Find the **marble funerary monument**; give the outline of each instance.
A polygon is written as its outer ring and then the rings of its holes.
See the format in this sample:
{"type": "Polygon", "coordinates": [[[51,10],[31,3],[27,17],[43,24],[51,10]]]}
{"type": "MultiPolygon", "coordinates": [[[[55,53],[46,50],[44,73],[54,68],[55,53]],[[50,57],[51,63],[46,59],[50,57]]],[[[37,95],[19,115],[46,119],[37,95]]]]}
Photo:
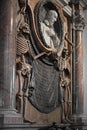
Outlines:
{"type": "Polygon", "coordinates": [[[83,32],[86,25],[85,17],[84,19],[83,14],[84,10],[86,7],[87,1],[79,0],[76,1],[72,0],[1,0],[0,3],[0,59],[0,122],[0,129],[25,130],[64,130],[62,129],[70,130],[78,128],[79,130],[79,125],[87,123],[87,118],[83,116],[84,89],[83,80],[83,32]]]}

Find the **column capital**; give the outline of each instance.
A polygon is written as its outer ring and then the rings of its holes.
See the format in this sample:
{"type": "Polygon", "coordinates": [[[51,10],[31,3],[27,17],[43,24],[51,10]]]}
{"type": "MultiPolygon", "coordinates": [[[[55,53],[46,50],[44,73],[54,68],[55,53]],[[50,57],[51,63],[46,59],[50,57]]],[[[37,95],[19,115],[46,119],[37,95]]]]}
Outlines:
{"type": "Polygon", "coordinates": [[[83,31],[84,27],[85,29],[86,22],[84,18],[84,15],[82,10],[76,10],[75,17],[74,16],[75,24],[75,29],[78,30],[83,31]]]}
{"type": "Polygon", "coordinates": [[[84,9],[87,5],[87,0],[72,0],[70,1],[74,4],[78,4],[82,6],[84,9]]]}

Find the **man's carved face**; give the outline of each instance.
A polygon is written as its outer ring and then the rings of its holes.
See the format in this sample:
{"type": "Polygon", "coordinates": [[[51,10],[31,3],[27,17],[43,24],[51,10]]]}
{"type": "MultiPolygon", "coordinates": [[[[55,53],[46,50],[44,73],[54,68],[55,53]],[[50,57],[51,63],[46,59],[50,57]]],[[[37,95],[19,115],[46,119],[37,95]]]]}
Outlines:
{"type": "Polygon", "coordinates": [[[50,10],[47,14],[47,20],[51,23],[49,24],[54,24],[54,22],[56,22],[58,17],[57,12],[53,10],[50,10]]]}

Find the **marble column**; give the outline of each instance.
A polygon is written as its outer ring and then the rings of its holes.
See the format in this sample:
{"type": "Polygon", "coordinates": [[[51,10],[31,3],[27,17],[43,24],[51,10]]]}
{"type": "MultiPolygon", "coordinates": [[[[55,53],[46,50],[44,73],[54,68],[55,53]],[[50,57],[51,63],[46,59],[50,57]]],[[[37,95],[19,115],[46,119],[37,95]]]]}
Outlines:
{"type": "Polygon", "coordinates": [[[75,96],[76,104],[75,108],[76,107],[75,113],[73,114],[75,114],[75,118],[73,119],[76,119],[77,123],[85,122],[83,120],[84,116],[83,115],[84,99],[83,100],[84,95],[84,91],[83,76],[83,30],[85,26],[85,22],[83,16],[84,15],[81,15],[83,11],[82,10],[78,10],[80,11],[77,11],[77,14],[75,20],[75,31],[76,29],[75,34],[75,88],[76,94],[75,96]]]}
{"type": "Polygon", "coordinates": [[[82,36],[82,31],[80,30],[76,30],[76,87],[77,93],[76,98],[77,96],[76,101],[76,113],[79,114],[83,113],[83,94],[84,90],[83,85],[83,51],[82,36]]]}
{"type": "Polygon", "coordinates": [[[16,113],[15,106],[15,51],[15,41],[16,23],[16,9],[17,5],[16,4],[16,0],[0,0],[0,124],[3,123],[21,123],[22,121],[22,120],[21,116],[16,113]]]}

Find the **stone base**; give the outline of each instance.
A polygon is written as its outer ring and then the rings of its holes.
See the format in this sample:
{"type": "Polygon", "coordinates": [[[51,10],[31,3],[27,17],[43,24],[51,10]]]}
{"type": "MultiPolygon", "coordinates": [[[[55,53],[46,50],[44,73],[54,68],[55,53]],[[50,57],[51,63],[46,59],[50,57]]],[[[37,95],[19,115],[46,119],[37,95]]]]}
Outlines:
{"type": "Polygon", "coordinates": [[[53,126],[54,125],[44,125],[46,124],[42,125],[32,124],[26,123],[22,123],[24,124],[9,124],[1,125],[0,123],[0,130],[87,130],[87,125],[75,125],[61,124],[53,126]]]}
{"type": "Polygon", "coordinates": [[[72,120],[73,120],[75,124],[82,125],[87,125],[87,116],[86,116],[83,114],[76,114],[72,116],[72,120]]]}
{"type": "Polygon", "coordinates": [[[23,123],[23,119],[21,115],[22,114],[19,114],[15,111],[17,110],[13,110],[3,109],[1,110],[0,108],[0,124],[22,124],[23,123]]]}
{"type": "Polygon", "coordinates": [[[46,124],[41,125],[35,124],[24,123],[22,124],[15,124],[11,125],[13,124],[6,125],[8,124],[2,125],[0,125],[0,129],[3,130],[3,129],[6,130],[71,130],[68,124],[63,124],[55,125],[51,124],[53,125],[44,125],[46,124]]]}

